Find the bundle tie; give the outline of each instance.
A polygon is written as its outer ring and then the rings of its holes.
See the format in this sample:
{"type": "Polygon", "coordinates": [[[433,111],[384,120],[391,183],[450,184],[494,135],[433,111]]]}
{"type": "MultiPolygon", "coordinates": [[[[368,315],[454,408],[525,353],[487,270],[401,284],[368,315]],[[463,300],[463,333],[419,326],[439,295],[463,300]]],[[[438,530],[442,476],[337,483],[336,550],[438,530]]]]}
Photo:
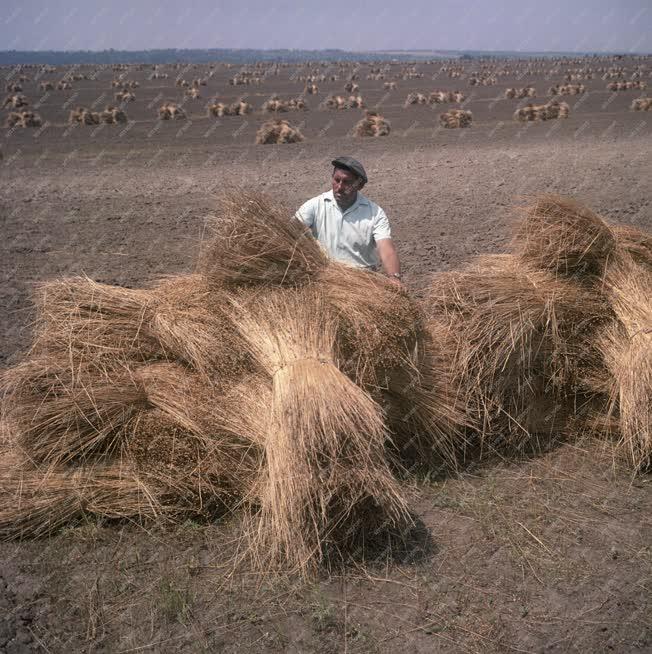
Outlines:
{"type": "Polygon", "coordinates": [[[334,364],[334,361],[331,359],[320,357],[307,357],[303,358],[300,358],[289,361],[275,369],[272,373],[272,378],[279,372],[298,363],[307,362],[317,362],[323,364],[334,364]]]}

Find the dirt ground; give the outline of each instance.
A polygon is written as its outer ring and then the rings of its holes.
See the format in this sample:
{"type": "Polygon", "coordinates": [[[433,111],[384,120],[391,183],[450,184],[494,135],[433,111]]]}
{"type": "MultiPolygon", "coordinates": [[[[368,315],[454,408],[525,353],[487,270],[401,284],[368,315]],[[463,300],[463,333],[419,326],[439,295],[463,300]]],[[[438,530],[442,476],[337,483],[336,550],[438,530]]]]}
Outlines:
{"type": "MultiPolygon", "coordinates": [[[[0,543],[0,652],[449,652],[652,652],[652,478],[633,475],[605,443],[584,440],[562,444],[527,460],[497,461],[447,477],[436,476],[412,482],[412,506],[423,525],[409,553],[325,573],[315,582],[258,576],[231,565],[237,546],[238,520],[208,526],[194,523],[148,528],[93,523],[68,529],[46,541],[0,543]]],[[[161,98],[180,99],[171,79],[147,81],[144,70],[128,76],[141,82],[136,101],[126,108],[131,122],[126,126],[67,127],[67,111],[75,105],[110,104],[112,71],[103,70],[95,81],[77,81],[72,92],[37,93],[35,80],[23,89],[48,125],[38,130],[0,130],[0,214],[3,230],[0,263],[0,367],[11,366],[30,345],[30,285],[46,278],[84,273],[101,282],[135,287],[166,274],[193,270],[207,220],[215,216],[218,192],[232,184],[264,190],[293,209],[328,186],[332,157],[350,153],[365,164],[370,180],[365,192],[389,214],[409,288],[420,295],[432,273],[457,267],[479,253],[502,251],[509,239],[513,204],[532,194],[547,191],[572,195],[611,220],[652,231],[650,156],[652,132],[648,113],[629,111],[629,104],[641,91],[608,92],[602,79],[585,80],[589,93],[568,98],[572,113],[567,120],[522,124],[510,117],[524,101],[501,99],[506,86],[535,85],[541,97],[558,76],[503,77],[495,87],[469,88],[464,81],[435,77],[438,66],[422,66],[425,78],[398,82],[398,90],[384,93],[381,81],[360,79],[361,94],[392,122],[392,134],[379,140],[359,140],[348,135],[360,111],[320,112],[316,107],[328,92],[342,92],[343,81],[322,84],[307,113],[283,115],[303,128],[305,143],[281,146],[252,145],[263,114],[208,119],[202,105],[213,94],[230,101],[246,92],[256,108],[271,94],[296,97],[304,85],[289,78],[298,71],[289,67],[254,89],[228,87],[226,70],[211,78],[201,100],[186,103],[192,120],[161,124],[154,119],[161,98]],[[402,108],[407,92],[457,88],[467,93],[474,121],[470,129],[448,130],[437,127],[437,114],[447,106],[402,108]]]]}

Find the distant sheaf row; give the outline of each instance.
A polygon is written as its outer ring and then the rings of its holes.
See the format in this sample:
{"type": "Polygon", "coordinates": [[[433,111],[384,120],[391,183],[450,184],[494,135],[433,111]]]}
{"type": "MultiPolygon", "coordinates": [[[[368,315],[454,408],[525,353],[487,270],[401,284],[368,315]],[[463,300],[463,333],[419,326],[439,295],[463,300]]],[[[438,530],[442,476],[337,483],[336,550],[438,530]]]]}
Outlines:
{"type": "MultiPolygon", "coordinates": [[[[70,112],[68,124],[93,125],[127,123],[127,115],[121,107],[107,106],[103,112],[96,112],[84,107],[78,107],[70,112]]],[[[546,104],[540,105],[529,104],[516,110],[513,115],[515,120],[523,122],[532,121],[542,121],[559,118],[568,118],[570,111],[569,104],[552,100],[546,104]]],[[[364,119],[356,125],[355,132],[357,136],[384,136],[390,133],[389,122],[375,112],[367,111],[364,119]]],[[[207,110],[209,117],[219,117],[231,115],[244,115],[253,112],[253,107],[248,103],[241,101],[232,104],[214,103],[208,106],[207,110]]],[[[42,118],[35,112],[24,110],[17,112],[10,112],[4,125],[9,128],[41,127],[42,118]]],[[[447,128],[460,128],[469,127],[472,122],[472,112],[467,110],[453,109],[440,115],[440,124],[447,128]]],[[[296,110],[305,110],[305,105],[301,99],[292,99],[286,102],[275,99],[267,102],[264,111],[275,113],[296,110]]],[[[172,102],[166,102],[158,109],[158,119],[163,120],[180,120],[188,118],[182,107],[172,102]]],[[[277,121],[273,124],[285,126],[277,129],[283,140],[274,142],[288,143],[304,140],[297,129],[300,138],[293,133],[292,140],[288,140],[287,121],[277,121]]],[[[633,111],[648,111],[652,109],[652,97],[634,99],[630,107],[633,111]]],[[[14,96],[5,102],[5,106],[20,107],[27,105],[14,96]]],[[[269,143],[268,137],[260,137],[266,139],[256,142],[269,143]]],[[[362,108],[365,104],[361,103],[358,107],[362,108]]]]}
{"type": "Polygon", "coordinates": [[[561,102],[554,100],[542,105],[535,105],[531,103],[515,111],[513,116],[515,120],[526,122],[529,121],[542,121],[559,118],[563,119],[568,117],[570,112],[569,105],[565,102],[561,102]]]}
{"type": "Polygon", "coordinates": [[[560,84],[551,86],[548,91],[548,95],[552,97],[562,95],[580,95],[585,93],[586,87],[582,84],[576,85],[572,84],[558,85],[560,84]]]}
{"type": "Polygon", "coordinates": [[[405,101],[404,106],[429,104],[450,103],[461,103],[467,98],[461,91],[432,91],[427,97],[424,93],[414,92],[409,93],[405,101]]]}
{"type": "MultiPolygon", "coordinates": [[[[33,65],[11,68],[6,76],[8,96],[2,108],[13,110],[6,120],[7,127],[36,127],[42,124],[41,118],[29,108],[30,101],[22,92],[24,83],[33,82],[42,91],[70,91],[73,87],[72,82],[98,79],[98,74],[106,70],[115,71],[110,82],[118,106],[107,106],[103,112],[80,107],[74,110],[69,118],[71,124],[91,125],[126,122],[125,104],[136,101],[135,89],[141,84],[130,77],[134,71],[148,71],[147,78],[151,80],[173,78],[169,85],[183,90],[184,98],[178,102],[167,101],[157,109],[160,120],[177,120],[187,118],[184,101],[201,99],[201,90],[220,68],[233,71],[227,82],[230,86],[257,84],[282,74],[289,75],[290,80],[304,85],[303,92],[297,97],[284,100],[273,94],[260,108],[263,113],[274,114],[308,109],[304,96],[319,93],[318,83],[342,80],[347,95],[328,95],[318,107],[326,110],[363,109],[367,106],[360,92],[359,80],[365,78],[363,66],[368,66],[366,80],[383,80],[382,88],[387,91],[396,89],[397,80],[413,80],[425,78],[420,64],[441,64],[431,78],[444,75],[451,79],[466,79],[471,86],[489,86],[497,83],[497,79],[512,75],[522,78],[526,75],[562,76],[566,83],[556,84],[547,91],[554,101],[539,105],[530,104],[517,110],[514,115],[517,120],[530,121],[569,116],[568,104],[556,101],[557,96],[585,94],[586,86],[569,82],[599,77],[611,81],[606,88],[612,92],[647,88],[643,78],[651,75],[648,57],[632,57],[633,65],[621,65],[622,57],[607,57],[512,60],[500,62],[492,59],[476,59],[471,63],[458,60],[418,62],[384,62],[380,65],[369,62],[307,62],[303,65],[261,62],[242,66],[218,62],[201,66],[197,64],[170,64],[165,66],[146,64],[123,64],[93,66],[93,70],[84,74],[75,65],[70,71],[52,66],[33,65]],[[59,82],[38,79],[42,76],[59,74],[59,82]],[[162,68],[179,72],[171,75],[162,68]],[[25,74],[28,70],[36,71],[33,76],[25,74]],[[199,72],[188,75],[190,68],[199,72]]],[[[417,104],[463,103],[466,99],[464,93],[457,91],[433,91],[428,94],[413,92],[406,97],[405,106],[417,104]]],[[[249,114],[256,110],[243,99],[232,103],[219,102],[213,97],[205,108],[210,117],[249,114]]],[[[472,113],[461,108],[440,114],[440,124],[445,127],[466,127],[472,123],[472,113]]],[[[389,131],[387,120],[378,128],[378,114],[370,111],[361,122],[360,135],[386,135],[389,131]]],[[[504,92],[507,99],[535,98],[537,94],[533,85],[519,88],[511,87],[504,92]]],[[[637,98],[631,102],[631,110],[650,111],[649,98],[637,98]]]]}
{"type": "MultiPolygon", "coordinates": [[[[547,76],[563,74],[565,82],[591,79],[601,74],[602,79],[621,80],[608,85],[607,90],[643,89],[646,85],[641,80],[644,74],[650,74],[645,65],[638,66],[631,72],[623,66],[586,66],[562,69],[560,63],[577,63],[582,60],[559,59],[551,61],[557,65],[550,68],[538,67],[532,63],[515,62],[503,63],[484,63],[469,70],[458,62],[454,65],[444,65],[433,75],[433,79],[444,73],[451,79],[466,78],[470,86],[488,86],[496,84],[498,78],[513,75],[543,74],[547,76]],[[632,81],[624,81],[628,75],[632,81]]],[[[169,79],[169,74],[161,71],[159,66],[142,64],[116,66],[98,66],[91,75],[67,70],[59,82],[42,81],[40,85],[41,91],[72,90],[71,81],[86,80],[95,80],[102,69],[111,68],[120,74],[111,81],[112,87],[126,90],[140,87],[139,82],[127,79],[127,75],[132,71],[152,69],[147,79],[169,79]]],[[[305,83],[304,95],[319,93],[316,82],[348,79],[344,90],[353,94],[359,93],[359,85],[354,82],[360,78],[360,62],[332,64],[308,62],[304,67],[309,69],[309,75],[290,75],[290,80],[305,83]],[[339,74],[324,74],[317,66],[339,66],[339,74]]],[[[246,66],[227,81],[230,86],[260,84],[268,77],[278,76],[283,68],[288,68],[289,64],[273,64],[258,62],[250,66],[246,66]]],[[[207,79],[213,77],[219,64],[210,64],[206,76],[194,78],[191,82],[178,75],[174,83],[177,87],[187,89],[188,97],[199,98],[199,92],[190,89],[207,85],[207,79]]],[[[413,65],[402,65],[392,76],[397,79],[410,80],[423,78],[424,74],[413,65]]],[[[372,66],[366,78],[370,80],[384,80],[397,64],[386,63],[382,66],[372,66]]],[[[6,86],[8,92],[22,92],[22,83],[31,81],[31,76],[20,74],[6,86]]],[[[23,66],[39,70],[38,75],[56,74],[57,68],[50,66],[23,66]]],[[[571,95],[584,92],[583,85],[578,88],[569,88],[558,93],[571,95]]],[[[396,89],[396,81],[383,83],[384,90],[396,89]]],[[[187,65],[172,64],[171,69],[189,69],[187,65]]],[[[227,69],[232,68],[230,64],[220,64],[227,69]]],[[[533,95],[521,96],[517,92],[517,97],[534,97],[533,95]]],[[[194,65],[195,70],[201,66],[194,65]]]]}
{"type": "Polygon", "coordinates": [[[70,112],[69,117],[69,124],[98,125],[102,123],[107,124],[127,123],[127,117],[124,111],[119,108],[111,106],[107,106],[103,112],[95,112],[83,107],[78,107],[70,112]]]}
{"type": "Polygon", "coordinates": [[[641,90],[647,88],[647,85],[644,81],[636,80],[634,81],[626,81],[612,82],[607,85],[606,89],[612,91],[635,90],[641,90]]]}
{"type": "Polygon", "coordinates": [[[20,112],[11,112],[7,117],[5,125],[10,128],[15,127],[25,128],[32,127],[40,127],[42,123],[41,117],[36,113],[29,111],[22,111],[20,112]]]}
{"type": "Polygon", "coordinates": [[[363,108],[366,106],[363,99],[360,95],[351,95],[347,98],[337,95],[332,95],[328,97],[320,104],[320,108],[325,109],[332,109],[339,110],[348,109],[363,108]]]}
{"type": "MultiPolygon", "coordinates": [[[[300,82],[335,81],[342,78],[352,80],[361,78],[361,66],[370,66],[366,79],[381,80],[389,76],[399,79],[418,79],[424,77],[424,73],[418,69],[419,65],[440,64],[436,75],[446,75],[450,78],[468,78],[472,84],[482,80],[513,75],[564,75],[565,81],[573,81],[598,77],[604,79],[640,79],[648,70],[648,57],[634,55],[628,58],[635,62],[644,62],[631,68],[621,64],[623,57],[619,55],[611,55],[603,57],[553,58],[546,57],[502,60],[492,58],[474,58],[472,62],[455,59],[444,60],[438,59],[402,62],[388,62],[346,61],[268,62],[259,61],[249,64],[235,64],[226,62],[159,64],[134,63],[130,64],[87,64],[95,68],[93,75],[78,73],[79,64],[64,73],[65,78],[71,80],[94,79],[101,70],[114,70],[122,79],[129,71],[150,71],[148,79],[167,79],[169,74],[160,69],[181,70],[208,68],[208,76],[212,77],[220,67],[225,70],[239,69],[230,79],[230,84],[255,83],[271,76],[279,76],[284,69],[295,68],[301,73],[290,75],[291,79],[300,82]]],[[[10,68],[18,81],[30,81],[31,77],[22,71],[35,70],[37,76],[56,74],[58,68],[52,65],[28,64],[10,68]]]]}
{"type": "Polygon", "coordinates": [[[508,99],[520,99],[528,97],[536,97],[536,89],[531,86],[520,88],[513,88],[511,87],[505,90],[505,97],[508,99]]]}

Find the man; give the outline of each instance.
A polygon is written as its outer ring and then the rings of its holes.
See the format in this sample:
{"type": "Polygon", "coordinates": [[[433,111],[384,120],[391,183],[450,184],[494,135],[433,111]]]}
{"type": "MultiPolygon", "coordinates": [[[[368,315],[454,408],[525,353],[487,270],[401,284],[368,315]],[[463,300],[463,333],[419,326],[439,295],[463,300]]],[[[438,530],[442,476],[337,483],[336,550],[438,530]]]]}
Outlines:
{"type": "Polygon", "coordinates": [[[376,271],[381,263],[385,273],[394,284],[401,285],[400,263],[391,235],[388,219],[383,209],[359,193],[368,180],[362,164],[351,157],[345,156],[333,159],[332,189],[309,200],[301,206],[295,216],[308,227],[330,257],[347,264],[376,271]]]}

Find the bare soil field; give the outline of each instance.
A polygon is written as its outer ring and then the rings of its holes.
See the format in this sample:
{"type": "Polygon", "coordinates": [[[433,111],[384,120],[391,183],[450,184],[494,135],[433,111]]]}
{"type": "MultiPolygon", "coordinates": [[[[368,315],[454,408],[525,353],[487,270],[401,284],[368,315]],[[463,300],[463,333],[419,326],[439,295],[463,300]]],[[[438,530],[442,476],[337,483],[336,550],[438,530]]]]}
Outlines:
{"type": "MultiPolygon", "coordinates": [[[[291,145],[254,145],[255,131],[268,118],[259,108],[274,93],[285,99],[301,94],[305,69],[285,66],[256,86],[230,86],[228,81],[238,70],[218,65],[197,100],[186,100],[187,121],[157,121],[157,108],[164,100],[181,101],[183,92],[173,80],[208,76],[211,68],[163,68],[170,78],[148,80],[151,69],[129,70],[126,79],[139,81],[135,102],[126,103],[127,125],[68,126],[68,111],[78,105],[100,109],[114,101],[111,80],[120,73],[103,67],[93,79],[74,81],[70,91],[39,92],[40,81],[60,79],[63,71],[23,83],[23,91],[45,123],[41,128],[1,130],[0,210],[3,232],[0,266],[0,367],[12,366],[30,346],[30,285],[57,276],[83,273],[98,281],[134,288],[164,275],[194,270],[207,220],[215,217],[218,193],[232,185],[261,190],[284,202],[290,212],[329,185],[331,158],[347,153],[364,162],[370,180],[364,192],[388,211],[409,288],[419,296],[434,272],[456,268],[477,254],[502,252],[510,238],[514,204],[541,191],[568,195],[584,202],[611,222],[652,230],[650,158],[652,135],[649,113],[629,110],[633,98],[650,95],[649,89],[609,92],[599,74],[585,82],[585,94],[559,98],[570,103],[568,119],[521,123],[511,119],[514,111],[528,102],[545,103],[547,91],[573,65],[539,61],[531,65],[502,63],[512,69],[492,86],[469,86],[470,61],[464,77],[452,79],[440,71],[441,63],[415,65],[422,78],[395,78],[405,65],[387,67],[385,80],[366,80],[370,66],[361,66],[357,83],[368,107],[376,107],[393,125],[389,136],[372,140],[350,136],[361,110],[321,111],[318,106],[331,92],[344,95],[342,70],[337,81],[318,81],[319,94],[305,96],[309,109],[280,115],[299,127],[307,140],[291,145]],[[440,128],[437,114],[459,104],[403,106],[408,92],[461,89],[468,98],[460,106],[473,112],[473,125],[465,129],[440,128]],[[244,95],[256,111],[244,116],[206,117],[205,104],[211,98],[231,103],[244,95]],[[507,87],[536,86],[537,99],[505,99],[507,87]],[[397,89],[384,91],[383,82],[396,79],[397,89]]],[[[453,476],[436,471],[410,481],[412,506],[420,521],[409,549],[328,571],[310,583],[287,577],[261,577],[232,565],[238,546],[238,520],[153,527],[92,521],[66,529],[47,540],[0,543],[0,652],[485,652],[652,652],[652,485],[650,475],[634,476],[608,443],[584,440],[544,445],[530,457],[473,465],[453,476]]],[[[649,82],[650,60],[620,60],[587,66],[642,66],[649,82]]]]}

